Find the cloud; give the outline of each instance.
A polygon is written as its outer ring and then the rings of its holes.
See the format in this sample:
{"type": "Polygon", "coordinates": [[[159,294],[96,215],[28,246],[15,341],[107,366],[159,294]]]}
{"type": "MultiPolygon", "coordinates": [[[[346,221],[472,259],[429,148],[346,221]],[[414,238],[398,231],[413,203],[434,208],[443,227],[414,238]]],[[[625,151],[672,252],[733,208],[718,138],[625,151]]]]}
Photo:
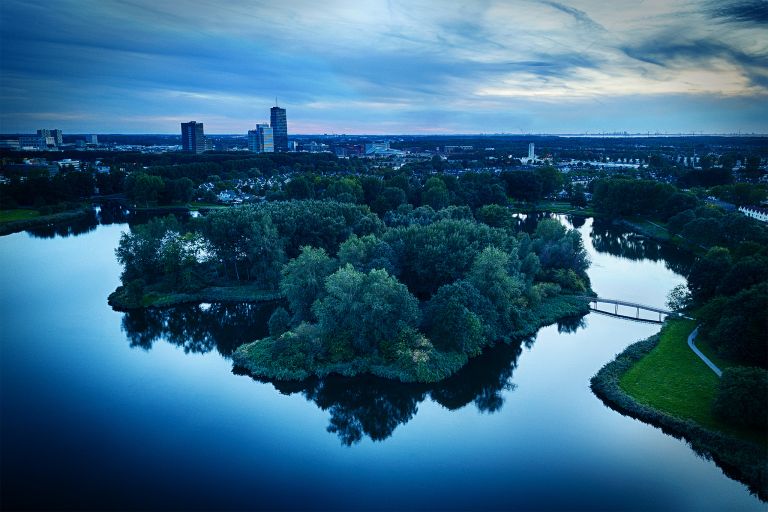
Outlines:
{"type": "Polygon", "coordinates": [[[709,11],[714,18],[724,21],[758,25],[764,25],[768,24],[768,3],[764,0],[739,0],[741,1],[729,2],[716,1],[712,3],[709,11]]]}
{"type": "MultiPolygon", "coordinates": [[[[239,132],[264,119],[276,95],[288,109],[291,130],[354,131],[379,132],[383,130],[489,132],[544,125],[544,131],[559,132],[591,106],[626,104],[623,129],[642,129],[651,121],[632,107],[657,102],[679,110],[678,119],[701,119],[693,109],[700,101],[674,102],[668,98],[707,98],[706,106],[737,129],[760,125],[734,98],[757,104],[768,91],[768,43],[762,33],[759,2],[735,2],[700,5],[688,0],[653,2],[577,0],[380,1],[326,0],[321,8],[311,0],[259,1],[232,0],[223,4],[212,0],[161,2],[146,0],[3,0],[0,4],[0,131],[32,131],[41,117],[75,130],[176,132],[179,120],[198,118],[218,130],[239,132]],[[746,126],[740,126],[734,112],[740,112],[746,126]]],[[[600,122],[587,115],[586,127],[600,122]]]]}

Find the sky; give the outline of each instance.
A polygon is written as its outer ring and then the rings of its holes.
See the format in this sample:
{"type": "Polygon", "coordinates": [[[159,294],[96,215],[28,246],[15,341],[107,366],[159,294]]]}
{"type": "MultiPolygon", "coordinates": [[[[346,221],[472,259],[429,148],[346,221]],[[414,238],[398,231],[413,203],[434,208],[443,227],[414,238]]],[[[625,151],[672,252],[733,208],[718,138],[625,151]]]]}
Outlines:
{"type": "Polygon", "coordinates": [[[194,120],[204,123],[206,133],[243,133],[269,118],[269,110],[276,102],[287,110],[290,134],[588,133],[623,131],[640,132],[768,133],[768,0],[718,1],[552,0],[418,0],[396,1],[336,0],[227,0],[0,0],[0,133],[30,133],[39,128],[60,128],[66,133],[180,133],[179,122],[194,120]]]}

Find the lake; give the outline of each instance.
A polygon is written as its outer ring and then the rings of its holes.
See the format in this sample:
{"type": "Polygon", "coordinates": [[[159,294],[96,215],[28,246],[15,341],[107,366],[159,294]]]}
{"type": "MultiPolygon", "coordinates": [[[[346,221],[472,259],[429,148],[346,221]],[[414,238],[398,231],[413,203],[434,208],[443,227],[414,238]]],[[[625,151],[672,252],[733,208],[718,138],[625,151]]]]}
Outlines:
{"type": "MultiPolygon", "coordinates": [[[[127,314],[115,312],[107,304],[107,296],[119,283],[120,270],[113,253],[126,223],[13,234],[0,238],[0,334],[2,508],[109,509],[482,509],[765,510],[765,505],[711,462],[699,457],[683,442],[608,408],[590,392],[589,378],[629,344],[654,334],[660,326],[628,321],[592,313],[580,320],[542,328],[535,338],[489,350],[454,377],[435,385],[407,385],[369,378],[271,384],[233,373],[229,355],[239,344],[264,335],[272,305],[231,306],[203,305],[127,314]]],[[[588,274],[598,295],[663,307],[668,290],[680,283],[691,258],[676,250],[587,219],[574,220],[593,262],[588,274]]]]}

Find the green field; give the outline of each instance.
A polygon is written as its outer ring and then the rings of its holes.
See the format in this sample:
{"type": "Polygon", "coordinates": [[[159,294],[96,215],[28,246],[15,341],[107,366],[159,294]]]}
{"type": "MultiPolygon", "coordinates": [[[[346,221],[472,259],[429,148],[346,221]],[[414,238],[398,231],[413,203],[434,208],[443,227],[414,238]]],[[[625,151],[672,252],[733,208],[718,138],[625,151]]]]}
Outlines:
{"type": "Polygon", "coordinates": [[[38,211],[29,209],[14,209],[10,210],[0,210],[0,223],[31,219],[39,216],[40,215],[38,211]]]}
{"type": "Polygon", "coordinates": [[[690,419],[707,428],[719,431],[755,442],[766,443],[765,433],[749,429],[732,427],[715,418],[711,411],[713,402],[716,395],[719,379],[691,350],[687,344],[687,337],[695,326],[692,320],[668,320],[661,332],[659,344],[647,355],[625,373],[620,380],[620,385],[623,390],[639,402],[682,419],[690,419]]]}

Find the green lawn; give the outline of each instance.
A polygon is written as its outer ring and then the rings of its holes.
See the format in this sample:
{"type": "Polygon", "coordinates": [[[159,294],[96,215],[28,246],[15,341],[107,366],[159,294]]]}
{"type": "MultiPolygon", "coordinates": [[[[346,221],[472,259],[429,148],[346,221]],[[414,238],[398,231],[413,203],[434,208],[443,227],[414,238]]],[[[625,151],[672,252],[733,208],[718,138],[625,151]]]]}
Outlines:
{"type": "Polygon", "coordinates": [[[0,210],[0,223],[31,219],[39,216],[40,215],[38,211],[29,209],[14,209],[10,210],[0,210]]]}
{"type": "Polygon", "coordinates": [[[669,320],[661,331],[659,344],[651,352],[623,375],[620,381],[621,388],[639,402],[677,417],[694,421],[705,427],[756,442],[766,443],[765,433],[749,429],[732,427],[716,419],[711,412],[713,402],[716,395],[719,378],[690,349],[687,344],[687,337],[696,325],[691,320],[669,320]]]}

